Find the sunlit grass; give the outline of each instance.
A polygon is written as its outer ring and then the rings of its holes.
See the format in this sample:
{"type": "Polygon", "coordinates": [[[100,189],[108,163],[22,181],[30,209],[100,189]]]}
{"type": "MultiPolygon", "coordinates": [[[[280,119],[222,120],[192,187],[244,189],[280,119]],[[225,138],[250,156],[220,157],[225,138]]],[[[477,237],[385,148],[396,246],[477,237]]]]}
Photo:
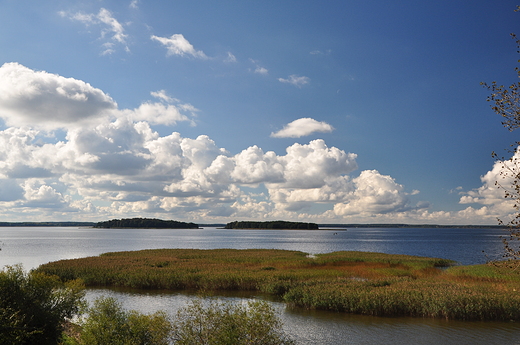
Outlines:
{"type": "Polygon", "coordinates": [[[87,286],[108,286],[147,289],[192,290],[215,291],[219,290],[258,291],[273,294],[296,306],[370,315],[433,317],[454,319],[489,320],[520,320],[520,275],[504,267],[489,265],[447,267],[454,263],[448,260],[401,255],[360,252],[336,252],[309,257],[306,253],[295,251],[253,249],[249,250],[222,249],[208,250],[184,249],[162,249],[131,252],[108,253],[97,257],[59,261],[40,266],[39,270],[49,274],[55,274],[65,280],[82,278],[87,286]]]}

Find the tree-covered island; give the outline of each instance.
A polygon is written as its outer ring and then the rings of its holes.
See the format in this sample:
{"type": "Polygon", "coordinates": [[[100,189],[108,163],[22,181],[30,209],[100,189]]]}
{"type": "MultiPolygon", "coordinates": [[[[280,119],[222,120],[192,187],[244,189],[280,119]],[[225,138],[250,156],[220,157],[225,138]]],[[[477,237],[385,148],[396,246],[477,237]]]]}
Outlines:
{"type": "Polygon", "coordinates": [[[268,221],[264,222],[252,221],[235,221],[226,224],[225,229],[270,229],[285,230],[289,229],[291,230],[295,229],[302,230],[315,230],[319,229],[318,224],[312,223],[297,222],[283,221],[268,221]]]}
{"type": "Polygon", "coordinates": [[[171,220],[166,220],[143,218],[132,218],[130,219],[114,219],[112,220],[99,222],[94,225],[94,228],[150,228],[173,229],[196,229],[200,227],[194,223],[189,223],[171,220]]]}

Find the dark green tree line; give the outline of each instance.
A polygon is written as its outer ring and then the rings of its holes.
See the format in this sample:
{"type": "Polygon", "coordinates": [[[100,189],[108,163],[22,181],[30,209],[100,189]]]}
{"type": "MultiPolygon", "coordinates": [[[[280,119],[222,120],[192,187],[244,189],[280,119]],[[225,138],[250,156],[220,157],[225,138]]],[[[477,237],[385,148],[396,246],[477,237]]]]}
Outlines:
{"type": "Polygon", "coordinates": [[[315,230],[319,229],[318,224],[312,223],[299,222],[279,221],[268,221],[264,222],[252,221],[234,221],[226,224],[225,228],[228,229],[290,229],[311,230],[315,230]]]}
{"type": "Polygon", "coordinates": [[[189,223],[171,220],[166,220],[143,218],[134,218],[130,219],[115,219],[107,221],[99,222],[93,227],[98,228],[157,228],[180,229],[194,229],[198,228],[198,225],[193,223],[189,223]]]}

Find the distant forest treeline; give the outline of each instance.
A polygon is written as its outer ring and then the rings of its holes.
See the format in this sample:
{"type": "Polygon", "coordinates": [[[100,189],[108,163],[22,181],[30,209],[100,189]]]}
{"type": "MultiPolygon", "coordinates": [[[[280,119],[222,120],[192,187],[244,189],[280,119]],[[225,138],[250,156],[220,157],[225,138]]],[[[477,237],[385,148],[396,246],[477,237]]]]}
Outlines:
{"type": "Polygon", "coordinates": [[[428,224],[320,224],[320,227],[339,228],[448,228],[485,229],[496,229],[507,228],[507,226],[493,225],[450,225],[428,224]]]}
{"type": "Polygon", "coordinates": [[[195,229],[200,227],[196,224],[170,220],[151,219],[145,218],[134,218],[130,219],[115,219],[107,221],[99,222],[93,226],[96,228],[157,228],[180,229],[195,229]]]}
{"type": "Polygon", "coordinates": [[[73,227],[77,226],[82,227],[90,227],[96,224],[93,222],[0,222],[0,227],[73,227]]]}
{"type": "Polygon", "coordinates": [[[318,224],[312,223],[297,222],[281,221],[268,221],[264,222],[250,221],[234,221],[226,224],[225,229],[293,229],[316,230],[319,228],[318,224]]]}
{"type": "Polygon", "coordinates": [[[196,228],[200,226],[207,227],[223,227],[227,229],[247,228],[251,229],[296,229],[341,228],[480,228],[484,229],[497,228],[506,229],[508,226],[492,225],[448,225],[426,224],[333,224],[321,224],[317,225],[313,223],[302,223],[278,221],[266,222],[245,221],[243,222],[233,222],[226,224],[202,224],[198,225],[193,223],[187,223],[172,221],[166,221],[158,219],[134,218],[133,220],[141,220],[140,225],[135,226],[131,225],[125,226],[98,226],[101,224],[116,221],[126,221],[129,219],[115,220],[104,222],[76,222],[72,221],[56,222],[0,222],[0,227],[87,227],[108,228],[113,227],[128,228],[132,227],[137,228],[196,228]],[[266,227],[268,223],[284,223],[283,227],[266,227]],[[304,224],[302,228],[294,227],[288,227],[288,224],[304,224]],[[177,225],[167,224],[167,226],[163,226],[158,223],[170,222],[177,223],[177,225]],[[149,221],[154,221],[155,225],[151,226],[149,221]],[[312,228],[308,228],[308,224],[312,224],[312,228]],[[261,224],[258,226],[253,226],[253,224],[261,224]],[[243,224],[248,224],[247,227],[243,224]],[[179,224],[183,224],[178,227],[179,224]]]}

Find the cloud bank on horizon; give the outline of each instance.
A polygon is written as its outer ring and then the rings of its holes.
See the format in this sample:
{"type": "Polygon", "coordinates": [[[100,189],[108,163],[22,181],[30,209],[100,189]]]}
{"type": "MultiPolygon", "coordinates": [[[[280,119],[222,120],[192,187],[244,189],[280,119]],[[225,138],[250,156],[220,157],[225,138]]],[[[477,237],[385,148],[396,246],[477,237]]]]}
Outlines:
{"type": "MultiPolygon", "coordinates": [[[[164,136],[153,129],[154,125],[173,126],[184,121],[195,125],[194,118],[198,109],[170,96],[163,90],[150,92],[157,101],[146,101],[135,109],[120,109],[116,101],[101,90],[83,81],[29,68],[18,63],[5,63],[0,68],[0,116],[9,127],[0,132],[0,215],[11,220],[54,219],[98,220],[116,217],[142,216],[201,221],[225,222],[230,219],[287,219],[334,223],[374,220],[378,222],[444,222],[449,219],[463,223],[479,220],[486,222],[511,208],[493,184],[498,172],[497,165],[482,178],[483,186],[462,196],[461,203],[476,203],[485,205],[477,209],[470,207],[458,212],[429,212],[427,202],[412,204],[410,198],[416,191],[409,192],[393,178],[374,169],[361,171],[357,176],[352,175],[358,168],[357,155],[335,147],[329,147],[323,139],[315,139],[303,144],[295,143],[287,147],[284,156],[257,146],[250,146],[233,155],[205,134],[193,139],[184,137],[176,131],[164,136]]],[[[290,123],[271,136],[282,138],[296,138],[318,132],[332,132],[333,126],[310,118],[301,118],[290,123]]],[[[184,51],[199,54],[185,44],[184,51]]]]}

